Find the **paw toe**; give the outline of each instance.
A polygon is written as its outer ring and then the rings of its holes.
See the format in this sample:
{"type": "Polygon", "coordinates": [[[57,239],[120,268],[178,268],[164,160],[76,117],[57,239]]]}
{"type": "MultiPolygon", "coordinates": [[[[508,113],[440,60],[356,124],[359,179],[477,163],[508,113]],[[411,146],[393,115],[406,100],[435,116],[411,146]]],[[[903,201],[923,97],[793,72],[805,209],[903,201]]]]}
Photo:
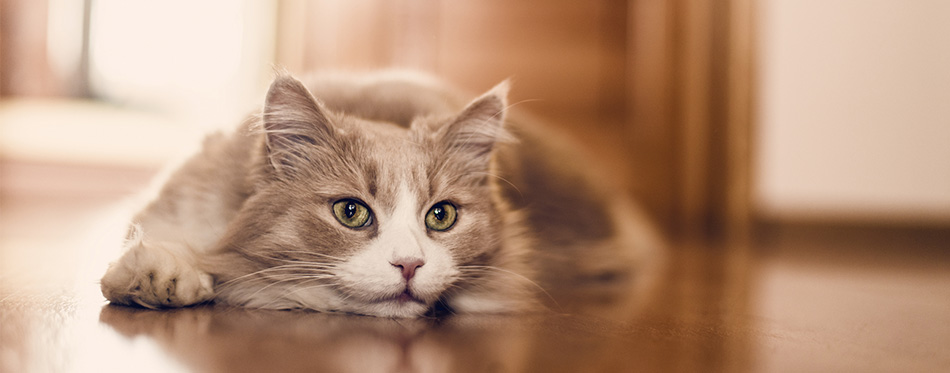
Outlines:
{"type": "Polygon", "coordinates": [[[138,305],[149,308],[180,307],[207,301],[213,296],[213,280],[211,276],[199,271],[189,257],[177,251],[164,249],[160,246],[149,247],[141,244],[134,247],[108,270],[102,281],[102,292],[111,302],[129,305],[138,305]]]}

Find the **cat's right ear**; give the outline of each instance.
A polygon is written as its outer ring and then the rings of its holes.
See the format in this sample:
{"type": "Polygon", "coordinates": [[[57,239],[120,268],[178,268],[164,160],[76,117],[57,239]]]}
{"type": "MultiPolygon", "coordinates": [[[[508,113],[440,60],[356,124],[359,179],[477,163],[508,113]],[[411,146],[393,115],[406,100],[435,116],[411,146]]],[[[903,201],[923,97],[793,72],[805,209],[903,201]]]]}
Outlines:
{"type": "Polygon", "coordinates": [[[333,134],[332,124],[323,105],[313,97],[309,91],[300,81],[285,73],[279,73],[267,92],[262,115],[266,144],[266,150],[272,165],[279,171],[293,169],[296,162],[305,161],[306,148],[318,145],[325,145],[333,134]]]}

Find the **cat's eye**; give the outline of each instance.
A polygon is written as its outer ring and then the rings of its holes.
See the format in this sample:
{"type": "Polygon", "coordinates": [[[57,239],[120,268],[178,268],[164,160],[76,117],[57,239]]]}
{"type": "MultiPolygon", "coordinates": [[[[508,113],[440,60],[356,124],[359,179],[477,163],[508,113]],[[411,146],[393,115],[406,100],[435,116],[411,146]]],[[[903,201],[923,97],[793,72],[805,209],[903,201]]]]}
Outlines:
{"type": "Polygon", "coordinates": [[[457,210],[455,206],[448,202],[444,201],[435,204],[427,213],[425,219],[426,226],[430,229],[437,231],[443,231],[447,230],[453,226],[457,219],[457,210]]]}
{"type": "Polygon", "coordinates": [[[344,199],[334,203],[332,208],[335,218],[343,225],[350,228],[359,228],[367,225],[371,219],[371,211],[366,205],[359,201],[352,199],[344,199]]]}

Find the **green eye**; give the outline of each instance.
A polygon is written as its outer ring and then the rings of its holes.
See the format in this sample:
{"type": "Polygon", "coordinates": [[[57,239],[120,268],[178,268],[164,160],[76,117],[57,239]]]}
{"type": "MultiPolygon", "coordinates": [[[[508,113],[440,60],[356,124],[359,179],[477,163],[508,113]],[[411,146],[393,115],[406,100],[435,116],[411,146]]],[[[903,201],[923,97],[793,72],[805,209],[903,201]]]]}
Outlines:
{"type": "Polygon", "coordinates": [[[448,202],[443,201],[436,204],[427,212],[425,219],[426,226],[432,230],[441,231],[447,230],[453,226],[457,218],[457,211],[455,206],[448,202]]]}
{"type": "Polygon", "coordinates": [[[368,224],[371,217],[371,213],[368,207],[361,202],[351,199],[344,199],[334,203],[332,207],[336,219],[343,225],[350,228],[359,228],[368,224]]]}

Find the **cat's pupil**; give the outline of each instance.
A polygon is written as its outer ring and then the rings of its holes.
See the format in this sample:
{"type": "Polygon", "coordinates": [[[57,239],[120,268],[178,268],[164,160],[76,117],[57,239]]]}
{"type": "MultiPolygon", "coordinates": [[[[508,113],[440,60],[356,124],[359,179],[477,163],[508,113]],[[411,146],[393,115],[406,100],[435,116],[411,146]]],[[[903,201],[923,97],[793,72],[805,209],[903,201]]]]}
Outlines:
{"type": "Polygon", "coordinates": [[[437,207],[433,209],[433,213],[436,218],[440,221],[444,220],[445,216],[445,211],[442,207],[437,207]]]}
{"type": "Polygon", "coordinates": [[[355,215],[357,211],[357,207],[355,203],[351,202],[349,202],[345,207],[345,214],[348,219],[351,219],[355,215]]]}

